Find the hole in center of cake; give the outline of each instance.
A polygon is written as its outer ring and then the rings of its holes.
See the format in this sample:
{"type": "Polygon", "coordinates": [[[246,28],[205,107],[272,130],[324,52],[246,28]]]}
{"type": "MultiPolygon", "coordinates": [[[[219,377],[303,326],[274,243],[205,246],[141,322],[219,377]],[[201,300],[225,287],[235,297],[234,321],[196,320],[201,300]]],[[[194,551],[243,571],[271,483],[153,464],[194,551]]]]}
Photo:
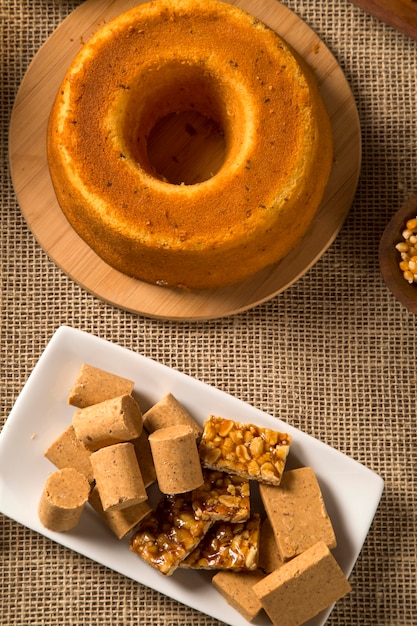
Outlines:
{"type": "Polygon", "coordinates": [[[202,182],[214,176],[224,163],[226,147],[225,136],[222,128],[211,118],[194,110],[188,110],[177,113],[171,113],[158,121],[149,134],[147,149],[148,159],[157,176],[172,184],[181,184],[190,185],[202,182]]]}
{"type": "Polygon", "coordinates": [[[174,185],[194,185],[208,180],[215,175],[239,149],[234,147],[232,128],[235,119],[241,119],[241,108],[234,86],[206,67],[206,59],[201,59],[190,63],[185,57],[152,64],[127,88],[123,90],[114,107],[120,119],[120,131],[123,149],[139,167],[150,175],[174,185]]]}

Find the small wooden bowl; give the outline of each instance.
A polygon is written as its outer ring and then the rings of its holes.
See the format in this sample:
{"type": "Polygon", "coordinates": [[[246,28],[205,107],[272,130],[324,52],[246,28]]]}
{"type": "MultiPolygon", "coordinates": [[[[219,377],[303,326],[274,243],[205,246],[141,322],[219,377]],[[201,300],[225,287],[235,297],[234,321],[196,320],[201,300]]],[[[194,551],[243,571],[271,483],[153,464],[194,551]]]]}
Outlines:
{"type": "Polygon", "coordinates": [[[379,250],[379,262],[382,275],[387,286],[396,298],[413,313],[417,313],[417,283],[409,284],[404,278],[402,272],[399,267],[400,258],[400,254],[395,247],[397,243],[403,241],[402,232],[408,219],[412,218],[417,216],[417,196],[413,196],[396,212],[386,227],[380,241],[379,250]]]}

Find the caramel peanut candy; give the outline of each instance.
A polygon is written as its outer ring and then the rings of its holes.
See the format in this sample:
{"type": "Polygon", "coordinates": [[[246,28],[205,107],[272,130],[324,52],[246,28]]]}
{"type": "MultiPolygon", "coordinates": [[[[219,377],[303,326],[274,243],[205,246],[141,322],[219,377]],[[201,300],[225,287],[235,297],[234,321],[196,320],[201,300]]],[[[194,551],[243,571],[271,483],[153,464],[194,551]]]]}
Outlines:
{"type": "Polygon", "coordinates": [[[150,434],[159,429],[177,425],[185,425],[190,427],[195,434],[196,438],[200,437],[202,432],[202,428],[194,419],[177,399],[171,393],[170,392],[143,414],[144,427],[150,434]]]}
{"type": "Polygon", "coordinates": [[[89,496],[89,503],[115,535],[118,539],[122,539],[130,532],[135,529],[142,520],[153,511],[146,501],[133,505],[121,510],[104,511],[102,506],[98,488],[94,487],[89,496]]]}
{"type": "Polygon", "coordinates": [[[72,468],[65,468],[55,472],[49,476],[45,484],[38,507],[38,512],[40,520],[45,527],[51,530],[59,532],[71,530],[77,525],[86,503],[90,492],[90,484],[85,475],[72,468]]]}
{"type": "Polygon", "coordinates": [[[322,542],[318,542],[301,554],[289,561],[254,585],[253,589],[273,624],[281,626],[296,626],[304,623],[348,593],[351,589],[350,585],[326,544],[322,542]]]}
{"type": "Polygon", "coordinates": [[[203,485],[192,492],[192,503],[196,516],[201,519],[217,521],[221,520],[235,523],[247,520],[250,516],[250,490],[249,481],[238,476],[234,476],[215,470],[204,469],[203,473],[204,481],[203,485]]]}
{"type": "Polygon", "coordinates": [[[94,451],[105,446],[132,440],[140,436],[143,428],[142,414],[139,406],[131,395],[123,395],[76,411],[74,412],[72,423],[77,437],[88,450],[94,451]]]}
{"type": "Polygon", "coordinates": [[[170,577],[180,564],[195,548],[206,534],[212,523],[197,519],[192,508],[190,493],[178,495],[165,496],[161,499],[155,511],[140,524],[138,529],[131,538],[130,548],[150,565],[158,570],[163,574],[170,577]]]}
{"type": "Polygon", "coordinates": [[[132,393],[134,385],[133,381],[85,363],[83,363],[80,369],[68,396],[68,404],[81,408],[87,407],[121,395],[128,395],[132,393]]]}
{"type": "Polygon", "coordinates": [[[140,471],[133,444],[128,442],[116,444],[102,448],[91,455],[91,460],[94,476],[104,511],[119,510],[144,502],[147,498],[147,494],[140,471]]]}
{"type": "Polygon", "coordinates": [[[76,437],[74,429],[71,424],[49,447],[45,452],[44,456],[59,469],[63,469],[67,467],[71,467],[84,474],[90,483],[93,481],[93,473],[90,459],[91,451],[87,450],[80,440],[76,437]]]}
{"type": "Polygon", "coordinates": [[[202,485],[203,478],[201,465],[194,432],[188,425],[178,425],[159,429],[152,433],[149,438],[159,488],[162,493],[171,495],[190,491],[202,485]]]}
{"type": "Polygon", "coordinates": [[[181,567],[197,569],[253,570],[257,569],[259,551],[260,515],[254,514],[249,520],[239,523],[219,522],[215,523],[191,554],[181,563],[181,567]]]}
{"type": "Polygon", "coordinates": [[[146,488],[156,481],[156,474],[147,432],[144,429],[138,438],[131,441],[135,448],[135,452],[138,460],[143,480],[146,488]]]}
{"type": "Polygon", "coordinates": [[[215,416],[210,416],[204,425],[203,435],[199,445],[199,453],[204,466],[237,475],[246,478],[276,485],[280,483],[290,446],[291,439],[290,435],[264,428],[251,424],[245,424],[215,416]]]}
{"type": "Polygon", "coordinates": [[[243,616],[246,620],[251,621],[259,614],[263,607],[260,601],[253,590],[253,586],[262,579],[266,575],[258,569],[253,571],[244,571],[236,572],[223,570],[214,575],[212,582],[215,587],[228,603],[243,616]]]}
{"type": "Polygon", "coordinates": [[[331,521],[327,513],[318,481],[312,468],[303,467],[298,469],[285,471],[279,488],[268,485],[260,485],[260,494],[274,533],[281,558],[286,561],[301,553],[318,541],[323,541],[330,548],[336,547],[336,540],[331,521]]]}

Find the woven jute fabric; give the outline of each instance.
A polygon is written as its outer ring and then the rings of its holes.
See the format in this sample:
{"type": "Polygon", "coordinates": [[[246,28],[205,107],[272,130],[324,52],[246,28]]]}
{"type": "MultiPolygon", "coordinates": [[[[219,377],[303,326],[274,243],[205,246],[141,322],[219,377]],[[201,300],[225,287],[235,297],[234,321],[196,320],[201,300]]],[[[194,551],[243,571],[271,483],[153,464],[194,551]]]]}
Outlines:
{"type": "MultiPolygon", "coordinates": [[[[363,149],[361,177],[350,212],[337,239],[311,270],[284,293],[249,311],[221,319],[193,322],[163,321],[129,313],[101,301],[78,286],[52,262],[36,242],[18,206],[8,169],[8,137],[10,117],[17,91],[32,58],[61,21],[82,2],[74,0],[0,0],[1,89],[0,100],[2,177],[1,182],[1,425],[5,421],[17,397],[55,330],[63,324],[78,328],[142,354],[225,391],[313,435],[379,473],[385,481],[385,489],[370,531],[350,578],[353,591],[337,604],[328,621],[330,625],[402,626],[415,624],[417,609],[417,443],[416,410],[417,384],[416,317],[391,296],[381,277],[377,257],[380,237],[393,212],[417,190],[417,42],[403,35],[346,0],[285,0],[285,4],[310,25],[335,55],[352,89],[361,122],[363,149]]],[[[214,626],[219,622],[120,575],[29,530],[6,517],[0,515],[0,624],[5,626],[112,625],[174,626],[178,624],[214,626]]]]}

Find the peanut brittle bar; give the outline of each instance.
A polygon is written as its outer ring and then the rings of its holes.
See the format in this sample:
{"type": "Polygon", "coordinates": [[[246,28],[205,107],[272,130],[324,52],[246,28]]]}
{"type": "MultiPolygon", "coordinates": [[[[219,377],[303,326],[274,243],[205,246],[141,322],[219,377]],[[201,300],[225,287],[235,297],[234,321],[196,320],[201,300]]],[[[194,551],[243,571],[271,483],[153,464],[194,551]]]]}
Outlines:
{"type": "Polygon", "coordinates": [[[190,493],[162,497],[155,510],[140,525],[130,540],[130,548],[150,565],[157,569],[163,574],[168,576],[172,574],[179,565],[196,547],[206,534],[213,522],[197,519],[192,508],[190,493]]]}
{"type": "Polygon", "coordinates": [[[250,488],[248,480],[234,475],[234,476],[215,470],[204,469],[203,473],[204,481],[203,485],[192,492],[192,505],[196,515],[200,519],[218,521],[220,520],[235,523],[247,520],[250,516],[250,488]]]}
{"type": "Polygon", "coordinates": [[[289,435],[251,424],[245,424],[215,416],[210,416],[204,425],[203,435],[199,445],[199,453],[203,466],[258,481],[276,485],[280,484],[291,442],[291,436],[289,435]]]}
{"type": "Polygon", "coordinates": [[[189,556],[181,563],[181,567],[197,569],[240,570],[256,570],[258,563],[260,528],[260,518],[258,514],[254,514],[249,520],[241,523],[216,522],[189,556]]]}

